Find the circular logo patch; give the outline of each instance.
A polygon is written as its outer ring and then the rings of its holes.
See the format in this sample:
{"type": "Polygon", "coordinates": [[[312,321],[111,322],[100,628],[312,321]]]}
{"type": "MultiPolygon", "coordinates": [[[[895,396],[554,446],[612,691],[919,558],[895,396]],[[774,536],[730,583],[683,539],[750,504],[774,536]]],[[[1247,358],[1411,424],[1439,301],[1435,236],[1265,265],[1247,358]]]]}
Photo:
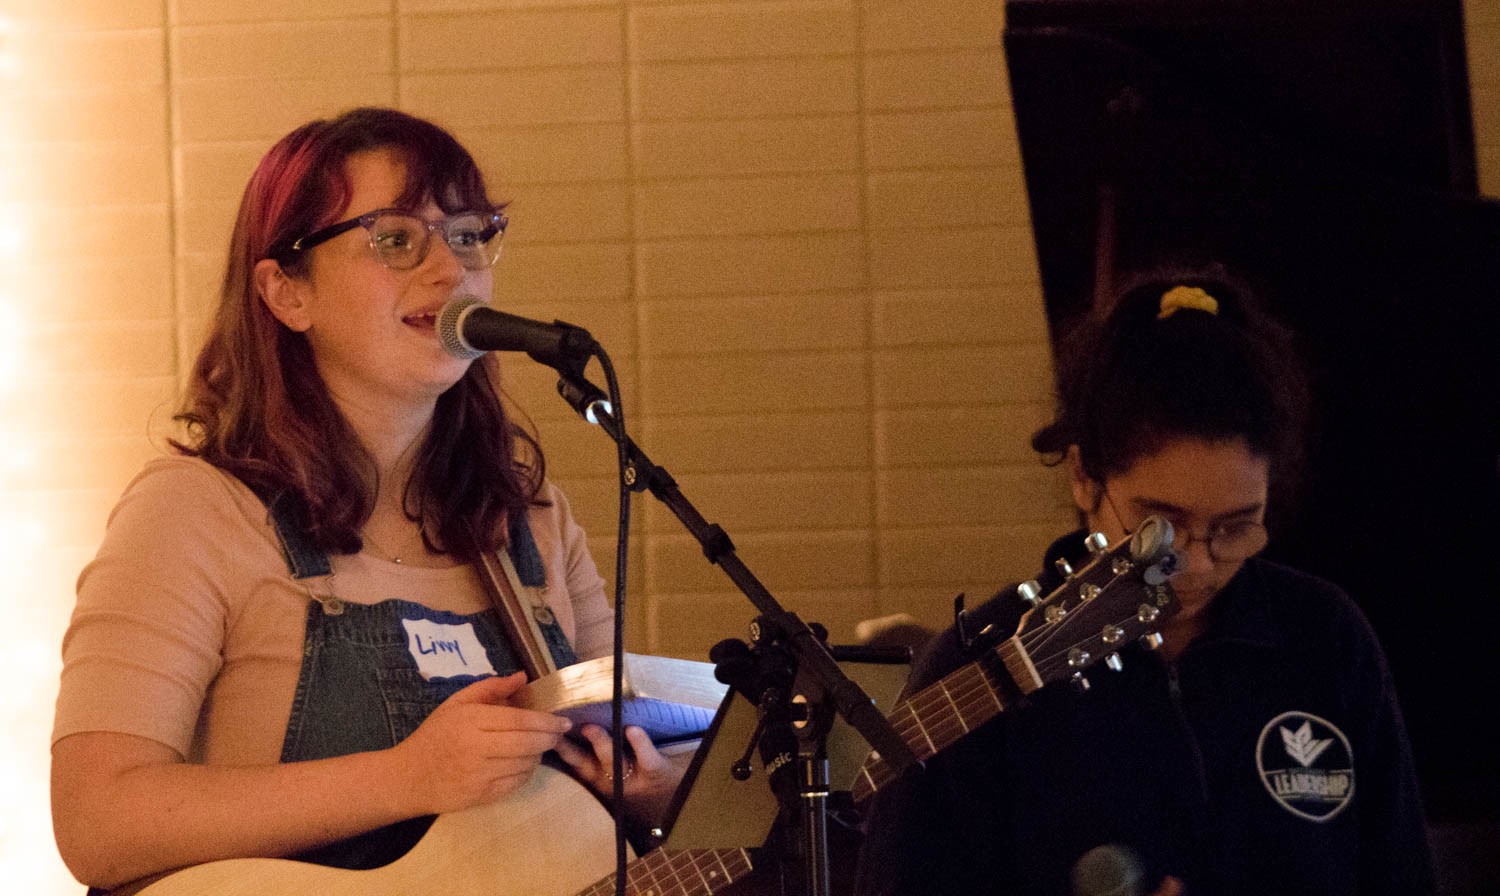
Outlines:
{"type": "Polygon", "coordinates": [[[1276,716],[1263,729],[1258,740],[1256,760],[1263,784],[1276,802],[1296,816],[1316,822],[1326,822],[1343,810],[1353,798],[1355,787],[1352,749],[1344,733],[1329,721],[1308,713],[1293,711],[1276,716]]]}

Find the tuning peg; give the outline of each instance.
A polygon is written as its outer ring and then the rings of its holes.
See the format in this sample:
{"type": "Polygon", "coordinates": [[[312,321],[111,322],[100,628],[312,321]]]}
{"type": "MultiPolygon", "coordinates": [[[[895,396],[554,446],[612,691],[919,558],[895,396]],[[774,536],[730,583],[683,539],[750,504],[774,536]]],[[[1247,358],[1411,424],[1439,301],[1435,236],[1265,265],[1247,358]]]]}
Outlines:
{"type": "Polygon", "coordinates": [[[1104,660],[1104,665],[1112,671],[1120,673],[1123,669],[1123,661],[1118,653],[1110,653],[1104,660]]]}
{"type": "Polygon", "coordinates": [[[1084,545],[1091,554],[1098,554],[1104,551],[1108,546],[1107,538],[1101,532],[1094,532],[1085,539],[1084,545]]]}
{"type": "Polygon", "coordinates": [[[1032,607],[1038,606],[1041,600],[1041,589],[1039,583],[1035,580],[1029,580],[1018,585],[1016,589],[1018,596],[1032,607]]]}
{"type": "Polygon", "coordinates": [[[1053,562],[1055,567],[1064,578],[1070,578],[1074,575],[1074,570],[1066,558],[1060,557],[1053,562]]]}
{"type": "Polygon", "coordinates": [[[1080,672],[1075,672],[1070,679],[1070,681],[1075,691],[1080,694],[1088,692],[1091,686],[1089,680],[1080,672]]]}
{"type": "Polygon", "coordinates": [[[1148,650],[1154,651],[1160,648],[1165,640],[1159,632],[1152,632],[1144,635],[1139,639],[1142,646],[1148,650]]]}

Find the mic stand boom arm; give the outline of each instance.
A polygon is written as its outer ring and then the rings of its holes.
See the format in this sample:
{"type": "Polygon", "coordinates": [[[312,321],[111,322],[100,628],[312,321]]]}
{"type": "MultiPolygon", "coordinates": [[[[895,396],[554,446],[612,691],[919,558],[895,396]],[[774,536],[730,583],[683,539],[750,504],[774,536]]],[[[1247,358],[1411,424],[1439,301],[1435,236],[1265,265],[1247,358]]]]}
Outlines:
{"type": "Polygon", "coordinates": [[[585,420],[599,424],[627,453],[625,481],[633,491],[648,491],[668,508],[699,543],[708,560],[719,567],[760,612],[759,625],[773,629],[767,633],[790,649],[799,670],[830,702],[834,711],[857,731],[898,775],[919,764],[914,754],[865,692],[845,675],[824,644],[797,615],[785,610],[740,560],[727,533],[718,524],[710,524],[682,494],[670,473],[653,463],[618,425],[604,393],[576,371],[561,371],[557,390],[585,420]]]}

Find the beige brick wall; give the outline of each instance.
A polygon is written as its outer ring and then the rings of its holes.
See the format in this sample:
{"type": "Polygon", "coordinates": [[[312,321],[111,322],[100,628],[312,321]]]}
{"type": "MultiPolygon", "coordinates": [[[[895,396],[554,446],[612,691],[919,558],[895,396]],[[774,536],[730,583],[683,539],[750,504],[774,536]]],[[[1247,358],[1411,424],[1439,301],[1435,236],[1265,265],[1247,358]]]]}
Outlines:
{"type": "Polygon", "coordinates": [[[1464,9],[1472,104],[1481,194],[1500,199],[1500,4],[1492,0],[1464,0],[1464,9]]]}
{"type": "MultiPolygon", "coordinates": [[[[52,209],[111,207],[95,246],[131,246],[131,255],[94,261],[67,327],[87,319],[85,334],[43,363],[133,403],[113,402],[102,436],[118,455],[72,466],[70,478],[97,486],[99,511],[147,452],[147,420],[159,427],[207,321],[237,195],[254,162],[273,139],[303,120],[359,103],[394,104],[448,124],[473,149],[501,194],[513,200],[514,228],[498,271],[497,300],[525,315],[566,318],[592,329],[617,361],[637,441],[676,474],[686,494],[736,538],[745,561],[782,600],[847,639],[857,619],[907,608],[938,624],[958,589],[982,595],[1004,580],[1029,575],[1047,535],[1067,523],[1062,491],[1024,449],[1025,432],[1046,415],[1051,372],[1001,48],[1002,8],[991,0],[624,3],[410,2],[261,3],[177,0],[171,3],[106,3],[54,12],[31,65],[52,69],[80,57],[67,85],[34,94],[14,191],[52,209]],[[129,306],[117,295],[128,271],[129,306]]],[[[662,508],[637,497],[632,621],[638,648],[700,655],[718,638],[741,633],[751,611],[662,508]]],[[[602,565],[613,561],[613,446],[554,397],[550,371],[508,358],[510,387],[542,432],[555,476],[573,494],[602,565]]],[[[100,529],[97,517],[77,539],[86,545],[100,529]]]]}
{"type": "MultiPolygon", "coordinates": [[[[8,325],[0,330],[0,536],[16,560],[3,603],[13,634],[0,713],[19,721],[0,732],[8,803],[25,807],[0,819],[0,851],[19,892],[76,892],[55,860],[45,819],[45,735],[73,579],[98,542],[107,511],[129,477],[155,450],[213,300],[233,210],[246,176],[271,141],[305,119],[362,103],[393,104],[448,124],[473,148],[501,194],[513,199],[514,234],[498,267],[497,300],[519,313],[587,325],[616,358],[636,440],[675,473],[685,493],[735,537],[744,560],[785,603],[846,639],[856,619],[903,609],[940,624],[956,591],[981,597],[1002,582],[1032,574],[1039,547],[1069,520],[1060,481],[1031,458],[1024,439],[1048,415],[1050,363],[1000,39],[1004,5],[998,0],[329,0],[68,0],[20,3],[0,20],[0,205],[18,226],[0,227],[1,294],[8,325]]],[[[742,633],[751,611],[661,508],[640,496],[631,567],[634,648],[698,656],[718,638],[742,633]]],[[[566,411],[545,369],[512,360],[508,385],[543,433],[555,476],[571,493],[606,570],[614,557],[613,445],[566,411]]],[[[1500,12],[1491,0],[1466,2],[1483,189],[1500,196],[1500,12]]]]}

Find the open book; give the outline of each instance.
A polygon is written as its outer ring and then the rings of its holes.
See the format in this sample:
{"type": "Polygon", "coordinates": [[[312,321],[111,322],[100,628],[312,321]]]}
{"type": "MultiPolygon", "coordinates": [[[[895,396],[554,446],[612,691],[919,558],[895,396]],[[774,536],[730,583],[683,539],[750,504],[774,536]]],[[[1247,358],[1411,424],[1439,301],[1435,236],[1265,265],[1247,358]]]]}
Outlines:
{"type": "MultiPolygon", "coordinates": [[[[658,746],[700,738],[707,730],[728,688],[714,678],[714,664],[680,659],[627,653],[625,657],[623,723],[643,728],[658,746]]],[[[589,723],[608,729],[611,723],[612,657],[606,656],[568,666],[527,684],[510,697],[510,705],[567,716],[578,725],[589,723]]]]}

